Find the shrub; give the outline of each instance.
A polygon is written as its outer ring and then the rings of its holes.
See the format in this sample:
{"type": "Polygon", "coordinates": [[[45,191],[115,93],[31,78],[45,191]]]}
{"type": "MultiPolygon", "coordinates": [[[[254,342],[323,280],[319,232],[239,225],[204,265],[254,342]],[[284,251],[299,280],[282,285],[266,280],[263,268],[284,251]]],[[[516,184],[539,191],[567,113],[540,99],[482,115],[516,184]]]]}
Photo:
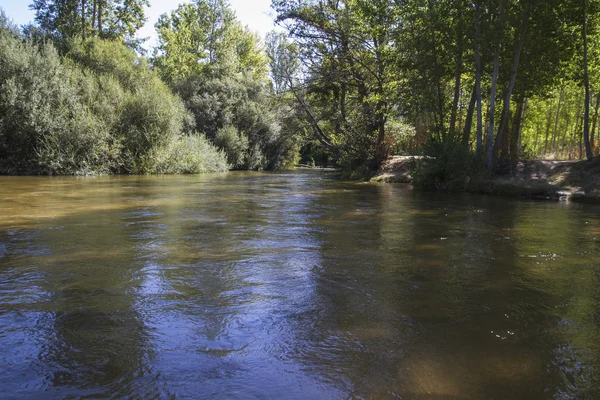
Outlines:
{"type": "Polygon", "coordinates": [[[454,191],[464,190],[471,180],[480,176],[485,173],[485,169],[482,160],[477,158],[472,152],[457,139],[449,137],[444,140],[434,137],[427,142],[424,147],[425,158],[414,160],[411,167],[411,174],[415,185],[425,188],[454,191]]]}
{"type": "Polygon", "coordinates": [[[244,168],[246,165],[246,158],[249,146],[248,139],[243,132],[238,132],[234,126],[229,125],[218,130],[214,140],[214,142],[219,148],[223,149],[227,157],[229,164],[234,168],[244,168]]]}
{"type": "Polygon", "coordinates": [[[194,116],[196,129],[202,132],[218,146],[227,152],[230,163],[236,168],[255,169],[266,168],[277,169],[293,164],[297,157],[297,147],[293,138],[283,132],[278,121],[282,118],[278,112],[278,108],[273,102],[268,88],[264,82],[241,76],[237,78],[207,79],[199,77],[192,77],[174,84],[175,91],[181,95],[187,108],[194,116]]]}
{"type": "Polygon", "coordinates": [[[61,57],[51,44],[37,44],[24,39],[14,32],[0,16],[0,153],[0,173],[20,174],[99,174],[119,172],[136,173],[194,173],[227,169],[225,156],[203,138],[185,135],[192,132],[193,122],[182,101],[150,69],[148,64],[122,43],[103,41],[95,38],[85,42],[75,40],[70,43],[66,57],[61,57]]]}
{"type": "Polygon", "coordinates": [[[180,136],[173,138],[164,146],[155,148],[148,154],[144,157],[139,169],[135,172],[143,173],[184,174],[193,174],[211,172],[223,172],[228,170],[229,168],[225,154],[212,145],[204,136],[196,135],[180,136]]]}
{"type": "Polygon", "coordinates": [[[3,117],[0,122],[0,154],[1,158],[0,171],[4,173],[41,173],[54,174],[59,173],[78,174],[93,171],[104,165],[103,156],[112,159],[110,134],[108,130],[81,100],[79,85],[84,87],[89,83],[87,77],[67,64],[63,64],[56,50],[49,43],[40,48],[13,36],[6,31],[0,30],[0,87],[0,113],[3,117]]]}

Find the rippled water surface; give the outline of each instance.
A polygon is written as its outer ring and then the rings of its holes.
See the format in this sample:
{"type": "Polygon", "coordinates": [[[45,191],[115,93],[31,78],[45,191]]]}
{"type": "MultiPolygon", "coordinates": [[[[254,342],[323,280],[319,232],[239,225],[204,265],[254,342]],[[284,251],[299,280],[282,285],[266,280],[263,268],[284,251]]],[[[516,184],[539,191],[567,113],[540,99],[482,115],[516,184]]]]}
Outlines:
{"type": "Polygon", "coordinates": [[[437,399],[563,399],[600,398],[600,206],[520,201],[488,197],[414,192],[409,186],[342,183],[326,173],[243,173],[198,176],[75,178],[2,177],[0,183],[0,387],[1,398],[300,398],[321,399],[372,398],[437,399]]]}

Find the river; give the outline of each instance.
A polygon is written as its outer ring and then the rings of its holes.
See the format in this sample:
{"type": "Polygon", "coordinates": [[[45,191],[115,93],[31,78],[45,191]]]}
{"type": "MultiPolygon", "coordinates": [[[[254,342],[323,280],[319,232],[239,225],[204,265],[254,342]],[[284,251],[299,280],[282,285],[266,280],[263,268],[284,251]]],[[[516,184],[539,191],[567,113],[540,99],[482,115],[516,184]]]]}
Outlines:
{"type": "Polygon", "coordinates": [[[0,388],[3,398],[280,398],[301,399],[390,398],[419,399],[563,399],[600,398],[600,206],[526,201],[472,195],[417,192],[406,185],[337,182],[330,173],[308,172],[282,173],[235,173],[194,176],[69,178],[47,177],[0,177],[0,388]]]}

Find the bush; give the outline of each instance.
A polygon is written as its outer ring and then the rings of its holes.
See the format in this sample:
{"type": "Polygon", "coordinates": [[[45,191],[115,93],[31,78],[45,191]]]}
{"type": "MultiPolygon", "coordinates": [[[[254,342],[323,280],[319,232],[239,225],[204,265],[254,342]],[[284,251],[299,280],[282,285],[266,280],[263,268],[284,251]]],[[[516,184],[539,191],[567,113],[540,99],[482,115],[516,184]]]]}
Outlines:
{"type": "Polygon", "coordinates": [[[248,77],[213,79],[206,79],[199,77],[192,77],[175,84],[175,90],[183,99],[187,108],[194,116],[196,129],[206,134],[209,139],[227,153],[229,161],[235,168],[254,169],[268,168],[273,169],[284,168],[294,163],[297,158],[298,148],[292,135],[285,135],[278,122],[281,118],[265,83],[248,77]]]}
{"type": "Polygon", "coordinates": [[[214,143],[226,153],[228,162],[233,168],[240,169],[246,167],[246,158],[249,146],[248,139],[243,132],[238,132],[234,126],[230,125],[218,130],[214,140],[214,143]]]}
{"type": "Polygon", "coordinates": [[[39,45],[18,36],[8,23],[0,18],[0,154],[0,174],[100,174],[120,172],[133,173],[192,173],[227,170],[225,157],[203,137],[184,135],[192,133],[193,121],[180,98],[175,95],[150,68],[148,64],[122,43],[91,39],[85,42],[74,40],[70,43],[65,57],[61,57],[51,44],[39,45]]]}
{"type": "Polygon", "coordinates": [[[411,142],[414,138],[416,134],[415,128],[411,125],[396,119],[391,119],[386,126],[386,143],[388,151],[390,155],[409,155],[410,152],[411,142]]]}
{"type": "Polygon", "coordinates": [[[0,173],[41,173],[54,174],[59,173],[78,174],[98,170],[105,166],[105,159],[113,159],[112,145],[109,131],[81,99],[79,86],[88,87],[88,78],[68,64],[63,64],[56,50],[49,43],[40,48],[28,42],[23,41],[4,30],[0,30],[0,87],[0,113],[3,117],[0,122],[0,173]]]}
{"type": "Polygon", "coordinates": [[[464,190],[471,180],[478,178],[485,173],[485,169],[482,160],[477,158],[459,139],[448,138],[441,140],[436,137],[430,139],[424,146],[424,151],[425,157],[414,160],[411,166],[411,174],[413,177],[413,184],[424,188],[441,190],[456,191],[464,190]]]}
{"type": "Polygon", "coordinates": [[[225,154],[213,146],[204,136],[196,135],[174,137],[164,146],[154,149],[144,157],[136,172],[141,173],[186,174],[194,174],[212,172],[223,172],[228,170],[229,168],[225,154]]]}

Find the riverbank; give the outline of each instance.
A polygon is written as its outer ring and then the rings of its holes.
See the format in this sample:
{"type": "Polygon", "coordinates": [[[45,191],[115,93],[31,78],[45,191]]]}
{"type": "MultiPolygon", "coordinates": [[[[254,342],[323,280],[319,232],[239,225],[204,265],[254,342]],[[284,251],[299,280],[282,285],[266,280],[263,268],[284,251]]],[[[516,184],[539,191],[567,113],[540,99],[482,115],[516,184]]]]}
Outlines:
{"type": "MultiPolygon", "coordinates": [[[[555,200],[567,200],[591,203],[600,203],[600,159],[595,159],[591,161],[561,161],[539,160],[525,160],[519,161],[515,176],[505,175],[500,175],[487,179],[466,179],[464,187],[465,192],[536,199],[555,200]]],[[[371,182],[394,183],[412,183],[413,179],[411,175],[412,166],[419,158],[403,156],[394,156],[387,160],[375,176],[371,178],[371,182]]]]}

